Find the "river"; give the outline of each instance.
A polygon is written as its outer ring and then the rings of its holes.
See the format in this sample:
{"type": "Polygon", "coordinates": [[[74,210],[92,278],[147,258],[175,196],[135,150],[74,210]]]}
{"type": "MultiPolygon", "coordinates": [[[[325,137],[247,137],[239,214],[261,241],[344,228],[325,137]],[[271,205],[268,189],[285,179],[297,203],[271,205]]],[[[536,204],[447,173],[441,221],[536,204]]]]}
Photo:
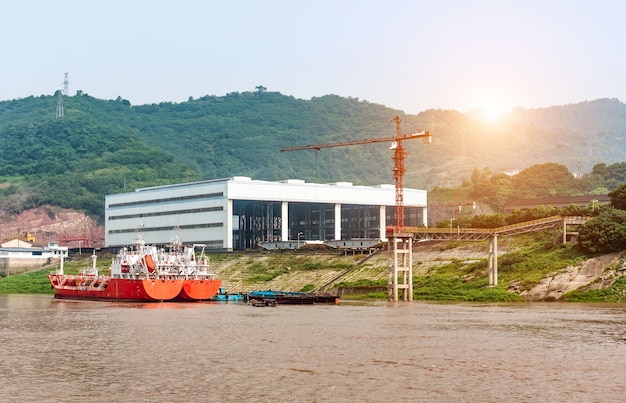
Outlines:
{"type": "Polygon", "coordinates": [[[622,401],[626,395],[626,305],[542,304],[401,303],[344,301],[337,305],[254,307],[241,303],[174,303],[152,304],[57,300],[47,295],[4,295],[0,297],[0,401],[5,402],[349,402],[597,402],[622,401]]]}

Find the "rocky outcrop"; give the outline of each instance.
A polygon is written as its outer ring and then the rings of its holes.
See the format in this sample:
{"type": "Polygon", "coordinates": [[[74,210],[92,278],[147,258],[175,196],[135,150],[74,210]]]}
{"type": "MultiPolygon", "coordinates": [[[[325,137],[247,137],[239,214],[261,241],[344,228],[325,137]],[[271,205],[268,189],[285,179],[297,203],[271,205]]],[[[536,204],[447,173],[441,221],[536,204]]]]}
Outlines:
{"type": "MultiPolygon", "coordinates": [[[[0,233],[2,241],[13,238],[23,237],[25,232],[35,237],[35,244],[45,246],[50,242],[55,242],[64,237],[87,237],[94,246],[104,246],[104,228],[97,225],[95,220],[81,212],[50,206],[41,206],[41,207],[24,211],[16,216],[10,216],[4,215],[0,224],[0,233]]],[[[72,247],[77,245],[67,245],[72,247]]]]}
{"type": "MultiPolygon", "coordinates": [[[[530,301],[555,301],[560,300],[565,293],[581,288],[590,289],[597,289],[609,287],[619,276],[623,275],[626,270],[626,265],[623,252],[617,252],[586,260],[575,266],[569,266],[552,276],[542,279],[538,284],[528,291],[521,291],[519,294],[524,296],[530,301]]],[[[513,284],[508,288],[512,291],[515,291],[517,284],[513,284]]]]}

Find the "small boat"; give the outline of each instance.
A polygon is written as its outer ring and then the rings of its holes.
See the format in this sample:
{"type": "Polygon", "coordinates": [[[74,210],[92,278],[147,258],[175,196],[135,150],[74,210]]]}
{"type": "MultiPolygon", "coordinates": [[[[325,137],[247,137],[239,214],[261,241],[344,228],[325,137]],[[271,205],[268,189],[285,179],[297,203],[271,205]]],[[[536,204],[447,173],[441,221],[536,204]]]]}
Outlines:
{"type": "Polygon", "coordinates": [[[248,304],[254,307],[274,307],[277,305],[277,301],[274,299],[253,299],[249,300],[248,304]]]}
{"type": "Polygon", "coordinates": [[[122,248],[114,258],[110,266],[110,275],[101,275],[96,268],[96,254],[92,254],[93,264],[91,268],[80,271],[78,275],[66,275],[63,271],[63,259],[58,272],[47,275],[55,292],[55,298],[68,299],[138,301],[156,302],[161,301],[199,301],[210,300],[218,291],[221,281],[214,278],[214,274],[209,271],[208,257],[204,256],[204,245],[197,244],[190,247],[184,247],[179,239],[175,239],[170,250],[146,245],[141,236],[133,248],[122,248]],[[198,258],[195,251],[198,246],[203,248],[198,258]]]}
{"type": "Polygon", "coordinates": [[[247,294],[241,293],[230,293],[223,288],[220,287],[216,295],[215,295],[210,299],[213,301],[220,301],[224,302],[231,301],[243,301],[247,300],[247,294]]]}
{"type": "Polygon", "coordinates": [[[279,304],[338,304],[340,297],[336,294],[331,293],[309,292],[296,292],[273,290],[256,290],[248,293],[248,298],[258,300],[274,300],[279,304]]]}

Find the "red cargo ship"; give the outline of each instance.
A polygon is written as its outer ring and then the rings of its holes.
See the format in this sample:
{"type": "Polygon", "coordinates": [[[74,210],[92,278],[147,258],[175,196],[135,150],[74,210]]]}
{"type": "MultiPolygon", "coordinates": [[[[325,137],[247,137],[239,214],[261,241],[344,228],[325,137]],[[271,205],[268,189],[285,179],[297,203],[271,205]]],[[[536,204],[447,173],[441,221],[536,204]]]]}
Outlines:
{"type": "Polygon", "coordinates": [[[55,298],[70,299],[135,301],[200,301],[209,300],[218,293],[221,281],[214,278],[214,274],[209,269],[209,259],[204,253],[204,245],[195,244],[191,247],[184,247],[178,239],[174,241],[170,250],[145,245],[144,241],[140,238],[133,249],[123,248],[115,257],[110,267],[110,275],[100,275],[96,267],[96,257],[94,253],[92,268],[81,271],[78,275],[67,275],[63,273],[63,260],[57,273],[47,275],[55,291],[55,298]],[[197,247],[203,247],[198,257],[195,252],[197,247]]]}

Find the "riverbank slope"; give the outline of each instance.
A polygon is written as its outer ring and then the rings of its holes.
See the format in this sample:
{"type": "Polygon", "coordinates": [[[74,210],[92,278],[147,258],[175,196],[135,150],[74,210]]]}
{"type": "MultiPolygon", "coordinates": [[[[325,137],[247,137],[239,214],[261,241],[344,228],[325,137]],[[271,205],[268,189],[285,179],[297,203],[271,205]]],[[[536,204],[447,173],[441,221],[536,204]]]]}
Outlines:
{"type": "MultiPolygon", "coordinates": [[[[415,244],[413,256],[413,269],[416,299],[462,300],[509,300],[550,301],[567,300],[571,291],[608,290],[626,274],[626,258],[624,252],[592,257],[584,256],[572,245],[553,245],[532,237],[504,238],[499,244],[499,281],[496,287],[488,287],[488,242],[423,242],[415,244]]],[[[388,271],[388,255],[385,250],[369,255],[356,254],[324,253],[303,250],[296,252],[282,252],[222,255],[213,258],[212,267],[217,277],[222,279],[224,287],[233,292],[246,292],[253,289],[324,290],[358,286],[386,288],[388,271]]],[[[618,288],[611,300],[626,300],[626,292],[620,297],[618,288]]],[[[385,297],[387,292],[378,292],[370,296],[385,297]]]]}
{"type": "MultiPolygon", "coordinates": [[[[626,302],[626,257],[624,252],[592,257],[583,255],[572,245],[554,245],[550,239],[533,236],[506,237],[499,242],[498,255],[498,286],[488,286],[488,245],[486,241],[473,242],[443,241],[420,242],[415,244],[413,256],[414,299],[433,300],[496,301],[589,301],[626,302]]],[[[265,252],[241,252],[210,254],[211,268],[226,290],[232,293],[263,289],[297,291],[320,290],[371,289],[365,297],[386,298],[389,258],[386,250],[370,254],[304,249],[297,251],[265,252]]],[[[45,275],[54,269],[43,268],[36,272],[0,279],[0,293],[33,292],[52,293],[45,275]]],[[[65,272],[70,273],[91,265],[91,257],[83,255],[74,257],[65,264],[65,272]]],[[[98,265],[102,273],[106,273],[112,256],[103,255],[98,258],[98,265]]]]}

